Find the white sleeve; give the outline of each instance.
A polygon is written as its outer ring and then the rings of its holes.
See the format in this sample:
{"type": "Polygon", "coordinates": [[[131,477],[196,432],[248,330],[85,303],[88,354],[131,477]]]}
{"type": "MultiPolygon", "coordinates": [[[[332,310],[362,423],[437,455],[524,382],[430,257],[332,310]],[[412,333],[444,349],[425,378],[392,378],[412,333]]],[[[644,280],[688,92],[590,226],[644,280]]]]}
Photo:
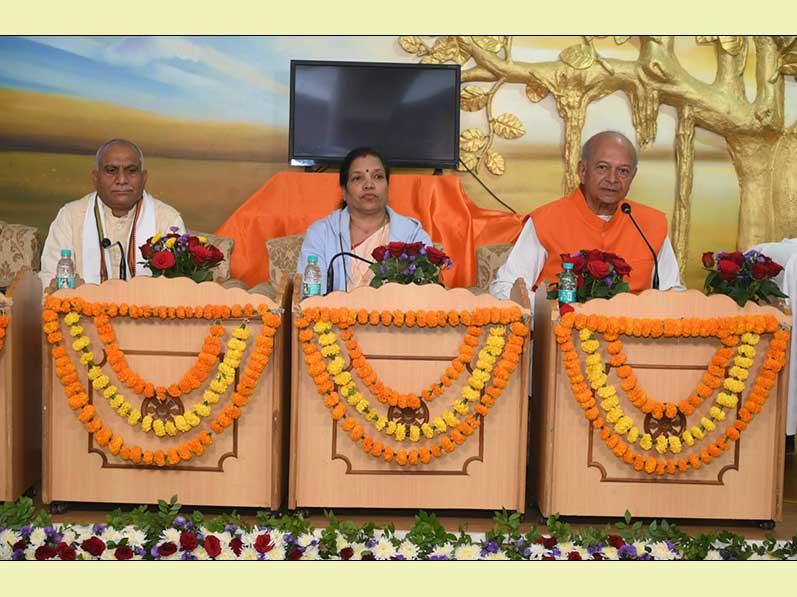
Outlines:
{"type": "Polygon", "coordinates": [[[51,224],[49,230],[44,246],[41,257],[41,267],[39,275],[43,288],[47,288],[51,280],[55,277],[57,264],[61,257],[60,253],[62,249],[71,249],[73,253],[73,260],[75,260],[75,248],[72,242],[72,229],[70,219],[65,207],[62,207],[51,224]]]}
{"type": "Polygon", "coordinates": [[[186,234],[186,228],[182,218],[180,214],[178,213],[174,221],[170,226],[177,227],[180,234],[186,234]]]}
{"type": "Polygon", "coordinates": [[[657,256],[659,269],[659,290],[666,290],[673,289],[678,290],[687,290],[681,283],[679,268],[669,236],[667,235],[657,256]]]}
{"type": "Polygon", "coordinates": [[[496,277],[490,284],[490,294],[499,299],[509,299],[512,287],[516,279],[521,278],[525,280],[530,299],[533,305],[533,294],[531,289],[543,268],[547,258],[547,252],[538,239],[532,219],[529,217],[506,261],[497,272],[496,277]]]}

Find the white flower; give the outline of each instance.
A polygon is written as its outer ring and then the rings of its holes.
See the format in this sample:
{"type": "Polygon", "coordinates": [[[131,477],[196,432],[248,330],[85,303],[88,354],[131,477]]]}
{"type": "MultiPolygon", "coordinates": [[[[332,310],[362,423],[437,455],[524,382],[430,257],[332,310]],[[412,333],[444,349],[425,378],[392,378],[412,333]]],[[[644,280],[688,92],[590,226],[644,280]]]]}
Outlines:
{"type": "Polygon", "coordinates": [[[582,547],[575,547],[574,550],[575,551],[579,554],[583,561],[584,560],[588,560],[592,559],[592,557],[586,548],[582,547]]]}
{"type": "Polygon", "coordinates": [[[0,534],[0,546],[4,547],[7,546],[12,546],[21,540],[21,535],[10,529],[4,529],[0,534]]]}
{"type": "Polygon", "coordinates": [[[220,554],[216,558],[216,560],[236,560],[238,557],[232,549],[228,547],[222,547],[220,554]]]}
{"type": "Polygon", "coordinates": [[[10,560],[12,556],[13,552],[10,546],[0,543],[0,561],[10,560]]]}
{"type": "Polygon", "coordinates": [[[542,544],[533,543],[529,547],[529,560],[540,560],[547,550],[542,544]]]}
{"type": "Polygon", "coordinates": [[[706,560],[723,560],[719,551],[715,549],[712,549],[707,552],[705,559],[706,560]]]}
{"type": "Polygon", "coordinates": [[[315,544],[306,548],[302,555],[301,560],[320,560],[321,558],[318,548],[315,544]]]}
{"type": "Polygon", "coordinates": [[[502,550],[497,551],[499,552],[494,553],[490,553],[485,556],[483,560],[508,560],[506,553],[502,550]]]}
{"type": "Polygon", "coordinates": [[[432,556],[451,558],[453,554],[454,550],[453,546],[449,542],[441,546],[436,546],[430,554],[432,556]]]}
{"type": "Polygon", "coordinates": [[[180,536],[181,532],[174,528],[168,528],[163,531],[160,537],[161,542],[170,542],[174,543],[179,546],[180,542],[180,536]]]}
{"type": "Polygon", "coordinates": [[[252,530],[254,531],[244,533],[240,536],[243,546],[253,546],[255,543],[257,537],[267,531],[264,530],[258,531],[259,530],[252,530]]]}
{"type": "Polygon", "coordinates": [[[32,532],[29,539],[30,544],[37,547],[45,543],[47,538],[46,534],[43,528],[37,526],[32,532]]]}
{"type": "Polygon", "coordinates": [[[353,551],[352,560],[361,560],[363,552],[368,550],[367,546],[363,543],[356,542],[351,544],[353,551]]]}
{"type": "Polygon", "coordinates": [[[93,527],[91,526],[83,525],[73,527],[73,529],[77,535],[76,542],[81,543],[86,540],[94,536],[93,527]]]}
{"type": "Polygon", "coordinates": [[[481,549],[479,545],[475,544],[470,545],[462,545],[456,548],[454,554],[455,560],[480,560],[480,553],[481,549]]]}
{"type": "Polygon", "coordinates": [[[601,552],[602,556],[606,559],[613,560],[617,560],[619,559],[618,555],[618,551],[616,547],[610,546],[603,547],[601,552]]]}
{"type": "Polygon", "coordinates": [[[62,531],[62,541],[68,545],[72,545],[75,541],[76,535],[75,531],[71,529],[67,529],[62,531]]]}
{"type": "Polygon", "coordinates": [[[399,545],[398,552],[407,560],[416,560],[418,557],[419,550],[416,545],[409,541],[405,540],[399,545]]]}
{"type": "Polygon", "coordinates": [[[239,559],[244,560],[258,560],[258,552],[254,548],[250,547],[246,547],[242,549],[239,559]]]}
{"type": "Polygon", "coordinates": [[[396,551],[393,545],[389,540],[382,537],[373,549],[373,553],[376,560],[388,560],[396,554],[396,551]]]}
{"type": "Polygon", "coordinates": [[[336,535],[336,549],[338,553],[343,549],[350,546],[348,540],[346,540],[344,536],[338,532],[336,535]]]}
{"type": "Polygon", "coordinates": [[[131,525],[124,528],[122,531],[123,538],[128,539],[128,545],[134,548],[139,547],[143,547],[146,541],[146,533],[131,525]]]}
{"type": "Polygon", "coordinates": [[[301,547],[305,548],[311,544],[315,540],[315,536],[311,533],[305,533],[300,535],[297,540],[297,544],[301,547]]]}
{"type": "Polygon", "coordinates": [[[24,559],[27,560],[31,561],[36,559],[35,554],[37,547],[33,545],[29,545],[24,551],[24,559]]]}
{"type": "Polygon", "coordinates": [[[111,527],[106,527],[100,536],[100,537],[106,544],[112,542],[117,545],[123,537],[122,533],[111,527]]]}
{"type": "Polygon", "coordinates": [[[195,548],[191,553],[199,560],[205,561],[207,560],[211,560],[210,556],[204,548],[200,545],[195,548]]]}
{"type": "Polygon", "coordinates": [[[637,557],[641,556],[648,552],[647,548],[648,544],[645,542],[640,541],[636,541],[631,544],[636,548],[637,557]]]}
{"type": "Polygon", "coordinates": [[[112,549],[105,549],[101,554],[99,557],[100,560],[110,560],[115,561],[116,559],[114,551],[116,550],[112,549]]]}
{"type": "Polygon", "coordinates": [[[651,545],[651,552],[655,560],[672,560],[676,559],[677,554],[670,550],[665,542],[660,541],[655,543],[651,545]]]}
{"type": "Polygon", "coordinates": [[[285,558],[285,551],[283,546],[279,545],[265,554],[264,559],[268,560],[283,561],[285,558]]]}
{"type": "Polygon", "coordinates": [[[563,555],[565,556],[575,549],[573,542],[566,541],[557,544],[556,546],[563,555]]]}

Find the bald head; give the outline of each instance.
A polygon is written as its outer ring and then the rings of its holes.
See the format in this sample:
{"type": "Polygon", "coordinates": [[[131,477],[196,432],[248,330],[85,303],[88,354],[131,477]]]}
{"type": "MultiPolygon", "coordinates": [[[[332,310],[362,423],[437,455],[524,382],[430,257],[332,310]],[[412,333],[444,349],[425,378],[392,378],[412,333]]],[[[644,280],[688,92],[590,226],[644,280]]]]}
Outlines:
{"type": "Polygon", "coordinates": [[[578,165],[578,172],[583,196],[589,208],[597,215],[613,215],[620,201],[625,199],[637,170],[637,154],[633,145],[623,134],[613,131],[606,131],[593,136],[583,145],[581,159],[578,165]]]}
{"type": "Polygon", "coordinates": [[[600,146],[605,143],[610,143],[619,144],[625,147],[629,154],[634,171],[637,169],[638,160],[636,150],[632,142],[626,136],[619,132],[613,131],[603,131],[592,136],[583,144],[580,157],[581,161],[585,162],[589,161],[590,157],[594,153],[595,147],[600,146]]]}

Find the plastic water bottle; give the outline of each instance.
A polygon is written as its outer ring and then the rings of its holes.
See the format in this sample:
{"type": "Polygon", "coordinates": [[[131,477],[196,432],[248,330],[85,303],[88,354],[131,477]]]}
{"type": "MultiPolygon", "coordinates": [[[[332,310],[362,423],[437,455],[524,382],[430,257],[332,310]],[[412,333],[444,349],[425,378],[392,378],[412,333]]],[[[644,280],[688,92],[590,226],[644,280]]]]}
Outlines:
{"type": "Polygon", "coordinates": [[[312,296],[321,296],[321,271],[318,265],[318,257],[314,255],[309,255],[307,261],[307,265],[304,271],[303,280],[302,294],[304,298],[312,296]]]}
{"type": "Polygon", "coordinates": [[[72,253],[71,249],[61,249],[61,257],[56,266],[56,289],[67,288],[75,288],[75,266],[72,257],[72,253]]]}
{"type": "Polygon", "coordinates": [[[558,299],[559,303],[566,304],[575,303],[577,300],[576,294],[577,286],[577,281],[575,273],[573,271],[573,263],[563,263],[563,272],[559,275],[558,292],[558,299]]]}

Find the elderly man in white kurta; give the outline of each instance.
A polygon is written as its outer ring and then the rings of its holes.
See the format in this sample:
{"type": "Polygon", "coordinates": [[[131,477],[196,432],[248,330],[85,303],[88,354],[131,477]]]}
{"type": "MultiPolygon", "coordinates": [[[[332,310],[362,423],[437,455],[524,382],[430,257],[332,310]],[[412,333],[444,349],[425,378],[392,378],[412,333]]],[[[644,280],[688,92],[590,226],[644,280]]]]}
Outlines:
{"type": "Polygon", "coordinates": [[[793,315],[793,322],[791,341],[791,351],[789,373],[789,381],[787,419],[787,435],[794,436],[797,431],[797,297],[797,237],[776,242],[764,243],[751,248],[769,257],[774,261],[783,266],[784,270],[773,279],[783,293],[787,295],[793,315]]]}
{"type": "Polygon", "coordinates": [[[121,139],[113,139],[100,147],[96,155],[96,169],[91,172],[95,191],[62,207],[50,227],[42,255],[40,278],[46,288],[54,277],[62,249],[71,249],[77,273],[86,283],[98,283],[110,279],[119,278],[123,270],[127,279],[140,275],[151,275],[141,264],[144,260],[138,247],[158,232],[167,232],[172,226],[182,233],[185,229],[181,216],[175,209],[151,196],[145,189],[147,178],[142,150],[132,142],[121,139]]]}

